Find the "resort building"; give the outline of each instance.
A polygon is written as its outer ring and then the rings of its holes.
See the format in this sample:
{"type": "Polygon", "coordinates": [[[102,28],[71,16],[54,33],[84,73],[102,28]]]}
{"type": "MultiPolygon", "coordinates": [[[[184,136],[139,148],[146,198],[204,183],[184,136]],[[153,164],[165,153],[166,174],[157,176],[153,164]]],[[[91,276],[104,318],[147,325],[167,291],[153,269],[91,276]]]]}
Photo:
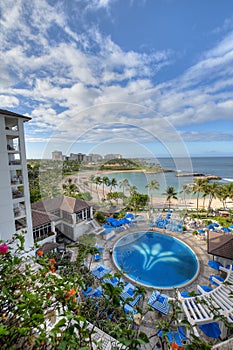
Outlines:
{"type": "Polygon", "coordinates": [[[63,156],[61,151],[53,151],[52,154],[52,160],[55,161],[62,161],[63,160],[63,156]]]}
{"type": "Polygon", "coordinates": [[[122,155],[118,154],[107,154],[104,156],[104,160],[121,159],[122,157],[122,155]]]}
{"type": "Polygon", "coordinates": [[[5,110],[0,109],[0,114],[0,195],[1,199],[0,206],[0,239],[4,241],[10,240],[15,233],[25,233],[25,248],[28,249],[33,246],[34,242],[32,232],[32,226],[29,189],[26,158],[24,132],[24,123],[29,121],[31,118],[5,110]]]}
{"type": "Polygon", "coordinates": [[[57,234],[62,234],[73,241],[77,241],[79,237],[85,233],[93,232],[97,234],[103,233],[104,229],[97,224],[93,218],[93,207],[83,200],[65,196],[49,199],[34,203],[31,206],[32,210],[33,228],[33,232],[34,240],[43,244],[48,242],[55,241],[57,234]]]}

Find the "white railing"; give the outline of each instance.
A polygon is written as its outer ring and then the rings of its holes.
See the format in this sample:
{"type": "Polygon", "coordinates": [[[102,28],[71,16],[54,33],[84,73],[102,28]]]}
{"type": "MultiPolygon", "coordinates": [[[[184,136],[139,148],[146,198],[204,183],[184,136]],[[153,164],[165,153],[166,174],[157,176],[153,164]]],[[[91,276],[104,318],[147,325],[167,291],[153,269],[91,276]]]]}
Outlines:
{"type": "Polygon", "coordinates": [[[212,350],[232,350],[233,348],[233,338],[231,338],[223,342],[217,344],[212,347],[212,350]]]}

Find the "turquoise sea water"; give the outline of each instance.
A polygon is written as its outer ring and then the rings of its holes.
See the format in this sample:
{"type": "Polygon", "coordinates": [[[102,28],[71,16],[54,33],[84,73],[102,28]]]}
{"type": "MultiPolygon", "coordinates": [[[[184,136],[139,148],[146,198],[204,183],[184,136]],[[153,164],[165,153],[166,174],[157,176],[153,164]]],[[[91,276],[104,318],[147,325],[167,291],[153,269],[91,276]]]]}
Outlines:
{"type": "MultiPolygon", "coordinates": [[[[229,183],[229,181],[233,181],[233,157],[208,157],[204,158],[193,158],[189,159],[181,158],[175,160],[167,158],[160,158],[156,161],[152,159],[150,161],[154,163],[158,163],[165,169],[175,170],[175,172],[162,173],[158,174],[146,174],[142,172],[123,172],[107,174],[110,179],[115,178],[119,184],[124,179],[128,179],[131,186],[136,186],[139,193],[148,193],[148,189],[144,186],[153,179],[155,179],[159,182],[160,186],[153,194],[157,196],[163,196],[168,186],[173,186],[177,192],[181,191],[183,184],[193,183],[193,176],[181,177],[177,177],[175,173],[184,173],[189,172],[202,173],[206,175],[216,175],[222,177],[221,182],[229,183]]],[[[117,188],[115,189],[119,190],[121,189],[117,188]]]]}

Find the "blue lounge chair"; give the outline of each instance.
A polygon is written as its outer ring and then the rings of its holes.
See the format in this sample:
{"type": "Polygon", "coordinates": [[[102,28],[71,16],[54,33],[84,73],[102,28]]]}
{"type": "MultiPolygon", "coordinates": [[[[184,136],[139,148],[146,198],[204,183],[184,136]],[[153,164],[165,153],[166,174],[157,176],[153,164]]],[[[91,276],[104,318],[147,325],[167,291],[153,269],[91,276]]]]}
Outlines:
{"type": "Polygon", "coordinates": [[[224,283],[224,278],[221,277],[217,275],[212,275],[209,277],[209,281],[213,284],[217,286],[219,286],[223,281],[224,283]],[[217,282],[218,280],[219,282],[219,283],[217,282]]]}

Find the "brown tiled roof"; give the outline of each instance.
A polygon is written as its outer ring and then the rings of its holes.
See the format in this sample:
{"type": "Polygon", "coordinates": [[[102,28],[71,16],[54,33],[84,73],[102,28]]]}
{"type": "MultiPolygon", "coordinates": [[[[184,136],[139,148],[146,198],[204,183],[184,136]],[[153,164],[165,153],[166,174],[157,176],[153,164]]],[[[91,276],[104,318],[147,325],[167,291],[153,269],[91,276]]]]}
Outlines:
{"type": "Polygon", "coordinates": [[[52,221],[57,221],[55,220],[60,219],[58,217],[52,214],[44,212],[37,210],[32,209],[31,214],[32,212],[32,222],[33,228],[49,223],[52,221]]]}
{"type": "Polygon", "coordinates": [[[37,210],[48,212],[58,209],[60,209],[61,203],[62,205],[63,197],[57,197],[59,198],[55,198],[39,201],[41,202],[36,202],[31,204],[31,208],[37,210]]]}
{"type": "Polygon", "coordinates": [[[90,206],[88,203],[82,200],[81,199],[64,196],[63,199],[62,205],[61,205],[60,209],[70,213],[75,213],[80,211],[86,208],[89,208],[90,206]]]}
{"type": "Polygon", "coordinates": [[[208,253],[217,256],[233,260],[233,235],[229,234],[224,234],[216,232],[209,231],[208,236],[208,253]]]}
{"type": "Polygon", "coordinates": [[[41,246],[39,250],[41,250],[45,253],[46,253],[58,247],[59,245],[58,243],[54,242],[47,242],[45,243],[41,246]]]}
{"type": "Polygon", "coordinates": [[[0,114],[9,116],[16,117],[24,118],[30,120],[31,120],[31,118],[23,115],[21,115],[17,113],[6,110],[0,109],[0,114]]]}
{"type": "Polygon", "coordinates": [[[86,201],[76,198],[64,196],[56,198],[50,199],[49,199],[34,203],[31,206],[32,210],[37,210],[41,211],[50,212],[57,209],[60,209],[70,213],[74,213],[84,209],[91,207],[90,206],[86,201]]]}

